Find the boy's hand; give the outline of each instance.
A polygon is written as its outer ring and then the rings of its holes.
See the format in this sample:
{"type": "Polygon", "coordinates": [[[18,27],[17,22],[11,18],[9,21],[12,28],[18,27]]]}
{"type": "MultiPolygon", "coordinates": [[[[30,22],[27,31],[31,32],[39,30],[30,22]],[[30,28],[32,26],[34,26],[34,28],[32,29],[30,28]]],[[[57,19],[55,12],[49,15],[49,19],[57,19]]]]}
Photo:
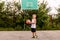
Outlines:
{"type": "Polygon", "coordinates": [[[31,24],[36,24],[32,22],[31,22],[31,24]]]}

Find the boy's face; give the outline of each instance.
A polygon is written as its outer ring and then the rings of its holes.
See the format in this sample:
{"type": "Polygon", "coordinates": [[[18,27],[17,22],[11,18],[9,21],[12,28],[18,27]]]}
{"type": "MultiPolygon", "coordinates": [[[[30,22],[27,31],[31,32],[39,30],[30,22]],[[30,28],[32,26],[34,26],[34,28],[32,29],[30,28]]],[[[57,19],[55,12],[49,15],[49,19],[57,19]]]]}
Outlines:
{"type": "Polygon", "coordinates": [[[33,18],[35,19],[36,18],[36,14],[33,14],[32,17],[33,18]]]}

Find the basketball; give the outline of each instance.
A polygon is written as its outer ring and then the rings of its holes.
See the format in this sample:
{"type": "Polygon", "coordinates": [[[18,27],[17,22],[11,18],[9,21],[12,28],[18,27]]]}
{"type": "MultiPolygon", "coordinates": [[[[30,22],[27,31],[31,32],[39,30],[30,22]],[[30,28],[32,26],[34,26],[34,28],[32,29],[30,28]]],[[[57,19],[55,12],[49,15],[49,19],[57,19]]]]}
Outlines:
{"type": "Polygon", "coordinates": [[[28,20],[26,20],[26,24],[31,24],[31,22],[28,18],[28,20]]]}

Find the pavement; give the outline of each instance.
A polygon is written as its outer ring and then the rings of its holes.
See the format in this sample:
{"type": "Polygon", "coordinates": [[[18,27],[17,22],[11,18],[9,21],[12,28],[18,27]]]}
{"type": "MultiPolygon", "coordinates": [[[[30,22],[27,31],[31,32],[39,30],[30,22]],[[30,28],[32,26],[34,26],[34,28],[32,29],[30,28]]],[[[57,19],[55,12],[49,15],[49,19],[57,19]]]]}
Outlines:
{"type": "Polygon", "coordinates": [[[37,31],[38,38],[32,38],[32,33],[29,31],[0,31],[0,40],[60,40],[60,30],[57,30],[53,31],[37,31]]]}

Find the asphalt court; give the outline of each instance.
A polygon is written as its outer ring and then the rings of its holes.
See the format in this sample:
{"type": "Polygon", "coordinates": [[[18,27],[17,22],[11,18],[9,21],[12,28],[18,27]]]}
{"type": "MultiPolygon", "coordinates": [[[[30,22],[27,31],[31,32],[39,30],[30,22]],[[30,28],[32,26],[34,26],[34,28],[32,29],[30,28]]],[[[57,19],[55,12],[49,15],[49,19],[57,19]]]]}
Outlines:
{"type": "Polygon", "coordinates": [[[0,40],[60,40],[60,30],[57,30],[53,31],[37,31],[38,38],[32,38],[32,34],[31,31],[0,31],[0,40]]]}

